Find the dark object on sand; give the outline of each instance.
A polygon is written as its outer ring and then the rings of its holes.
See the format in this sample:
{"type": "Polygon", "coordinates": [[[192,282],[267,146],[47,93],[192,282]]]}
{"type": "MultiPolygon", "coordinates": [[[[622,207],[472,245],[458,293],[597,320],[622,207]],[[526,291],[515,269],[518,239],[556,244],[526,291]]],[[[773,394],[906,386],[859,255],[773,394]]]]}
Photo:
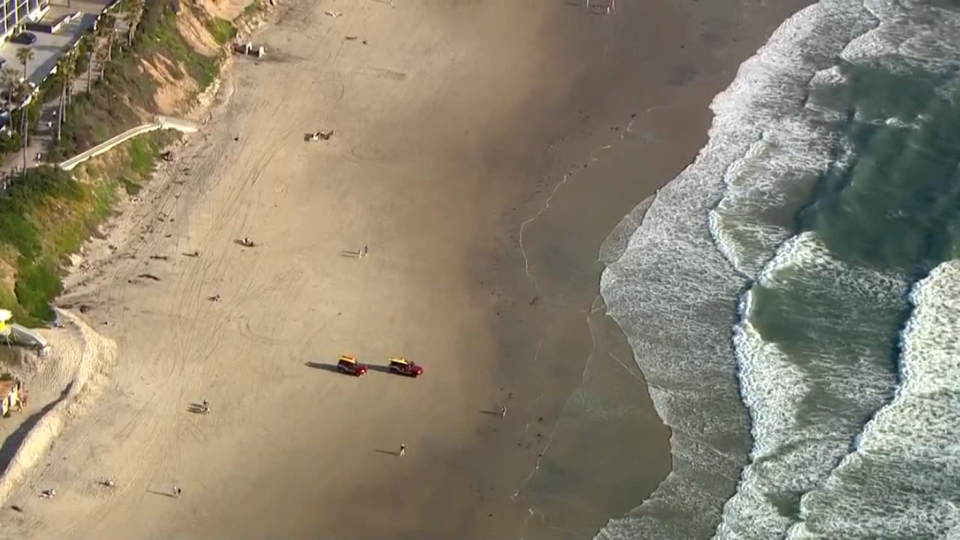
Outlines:
{"type": "Polygon", "coordinates": [[[92,307],[88,305],[80,305],[79,308],[80,313],[86,313],[92,309],[92,307]]]}
{"type": "Polygon", "coordinates": [[[221,302],[221,296],[218,294],[217,294],[207,298],[209,299],[207,300],[218,303],[221,302]]]}
{"type": "Polygon", "coordinates": [[[149,258],[153,260],[168,260],[169,256],[159,255],[151,255],[149,258]]]}
{"type": "Polygon", "coordinates": [[[305,135],[305,141],[314,141],[321,140],[326,141],[330,140],[332,136],[335,132],[334,130],[325,131],[321,130],[313,133],[309,133],[305,135]]]}
{"type": "Polygon", "coordinates": [[[154,275],[148,273],[144,273],[139,275],[138,276],[138,277],[143,278],[150,279],[158,282],[162,280],[158,277],[154,275]]]}
{"type": "Polygon", "coordinates": [[[244,247],[250,248],[255,247],[255,243],[249,238],[245,237],[240,239],[236,240],[236,243],[244,247]]]}
{"type": "Polygon", "coordinates": [[[168,151],[161,154],[161,157],[164,161],[169,162],[173,160],[173,155],[172,151],[168,151]]]}

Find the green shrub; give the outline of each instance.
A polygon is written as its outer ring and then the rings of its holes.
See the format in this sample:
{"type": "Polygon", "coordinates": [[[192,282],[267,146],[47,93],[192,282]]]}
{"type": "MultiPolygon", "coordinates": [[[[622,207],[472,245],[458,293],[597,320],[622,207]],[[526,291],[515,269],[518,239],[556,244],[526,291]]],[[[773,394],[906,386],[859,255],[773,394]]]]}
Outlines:
{"type": "Polygon", "coordinates": [[[237,33],[236,29],[230,21],[216,17],[212,17],[205,22],[208,30],[216,41],[222,45],[227,43],[235,37],[237,33]]]}
{"type": "Polygon", "coordinates": [[[26,325],[38,325],[52,315],[49,304],[61,290],[59,262],[69,254],[76,251],[101,216],[101,207],[110,205],[102,199],[110,196],[111,192],[99,192],[74,180],[71,174],[58,168],[40,167],[28,170],[25,178],[17,179],[8,190],[0,210],[0,253],[15,267],[16,275],[13,292],[0,289],[0,306],[11,310],[19,321],[26,325]],[[11,250],[16,256],[10,257],[11,250]]]}
{"type": "Polygon", "coordinates": [[[15,292],[18,302],[32,318],[43,321],[51,319],[53,314],[49,303],[61,292],[61,284],[58,266],[55,261],[43,260],[19,267],[15,288],[15,292]]]}

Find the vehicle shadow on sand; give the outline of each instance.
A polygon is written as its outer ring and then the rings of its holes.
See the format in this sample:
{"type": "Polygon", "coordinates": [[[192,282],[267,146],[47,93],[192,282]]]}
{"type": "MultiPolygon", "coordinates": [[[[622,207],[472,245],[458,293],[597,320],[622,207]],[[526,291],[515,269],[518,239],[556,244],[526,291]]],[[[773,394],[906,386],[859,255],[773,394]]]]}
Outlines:
{"type": "MultiPolygon", "coordinates": [[[[338,367],[334,364],[322,363],[318,362],[308,361],[304,365],[311,368],[332,372],[339,373],[338,367]]],[[[390,373],[388,366],[372,365],[367,365],[368,371],[386,373],[390,373]]]]}
{"type": "Polygon", "coordinates": [[[388,373],[389,375],[390,371],[387,366],[377,365],[373,365],[367,364],[368,370],[371,371],[379,372],[384,373],[388,373]]]}
{"type": "Polygon", "coordinates": [[[336,373],[339,371],[336,365],[309,361],[303,364],[308,367],[336,373]]]}

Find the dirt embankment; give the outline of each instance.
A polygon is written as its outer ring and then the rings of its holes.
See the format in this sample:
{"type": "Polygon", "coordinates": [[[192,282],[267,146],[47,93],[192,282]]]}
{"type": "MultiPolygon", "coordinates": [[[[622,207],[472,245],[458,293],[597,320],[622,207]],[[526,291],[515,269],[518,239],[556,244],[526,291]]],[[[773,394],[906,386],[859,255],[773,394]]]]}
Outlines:
{"type": "Polygon", "coordinates": [[[0,506],[10,496],[23,480],[44,458],[56,439],[72,421],[90,409],[108,382],[108,374],[118,357],[116,343],[96,332],[77,316],[66,311],[60,311],[63,328],[42,332],[48,341],[50,351],[33,370],[33,381],[27,385],[31,399],[18,428],[6,437],[0,451],[0,506]]]}

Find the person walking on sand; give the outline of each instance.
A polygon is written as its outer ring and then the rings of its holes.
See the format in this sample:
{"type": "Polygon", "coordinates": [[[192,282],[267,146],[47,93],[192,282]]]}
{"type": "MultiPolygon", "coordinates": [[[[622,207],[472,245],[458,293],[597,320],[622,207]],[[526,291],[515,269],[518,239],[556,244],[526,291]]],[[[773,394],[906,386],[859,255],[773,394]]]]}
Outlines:
{"type": "Polygon", "coordinates": [[[401,457],[404,456],[405,452],[405,444],[401,443],[399,453],[398,455],[401,457]]]}
{"type": "Polygon", "coordinates": [[[173,495],[175,498],[179,498],[182,492],[181,488],[179,486],[175,485],[173,487],[173,495]]]}
{"type": "Polygon", "coordinates": [[[504,406],[502,406],[501,411],[501,417],[504,418],[507,412],[507,408],[504,406]]]}

